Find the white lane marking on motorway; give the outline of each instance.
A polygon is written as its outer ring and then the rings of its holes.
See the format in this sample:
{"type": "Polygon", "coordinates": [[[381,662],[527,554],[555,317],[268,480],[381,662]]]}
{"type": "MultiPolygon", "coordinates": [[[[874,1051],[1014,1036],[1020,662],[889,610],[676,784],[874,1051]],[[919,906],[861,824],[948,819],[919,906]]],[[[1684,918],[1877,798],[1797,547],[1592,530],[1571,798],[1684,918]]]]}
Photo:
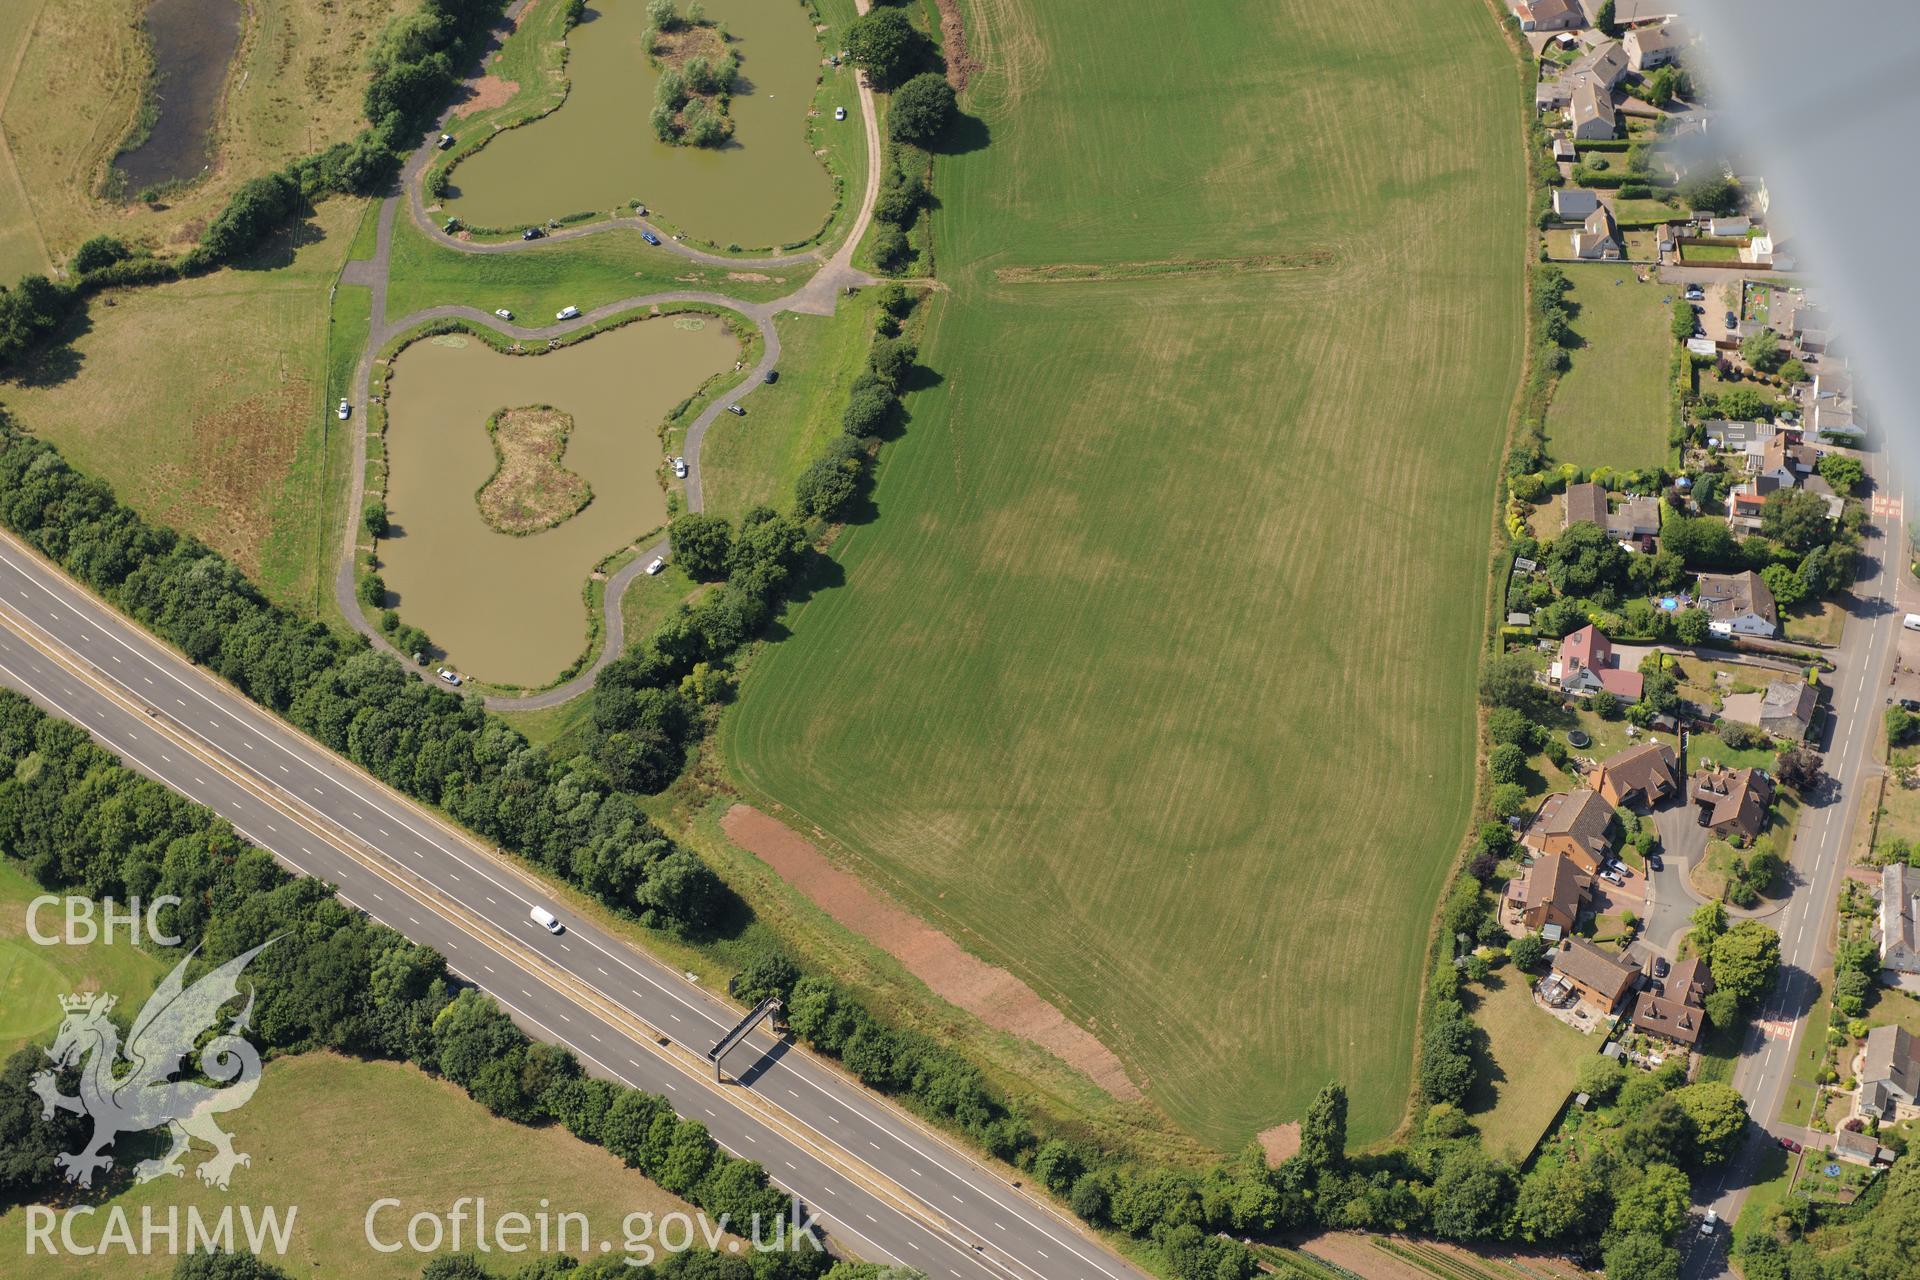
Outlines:
{"type": "Polygon", "coordinates": [[[109,656],[111,660],[117,663],[122,661],[118,654],[110,654],[109,656]]]}
{"type": "Polygon", "coordinates": [[[171,763],[171,757],[164,752],[160,752],[159,755],[161,760],[167,763],[171,763]]]}
{"type": "Polygon", "coordinates": [[[419,926],[421,922],[417,918],[410,916],[406,917],[410,923],[419,926]]]}
{"type": "Polygon", "coordinates": [[[490,974],[494,973],[494,970],[489,966],[483,963],[482,968],[486,970],[490,974]]]}
{"type": "Polygon", "coordinates": [[[589,1032],[589,1037],[598,1042],[602,1042],[601,1037],[597,1033],[589,1032]]]}
{"type": "Polygon", "coordinates": [[[746,1133],[743,1135],[748,1141],[757,1143],[757,1139],[750,1133],[746,1133]]]}

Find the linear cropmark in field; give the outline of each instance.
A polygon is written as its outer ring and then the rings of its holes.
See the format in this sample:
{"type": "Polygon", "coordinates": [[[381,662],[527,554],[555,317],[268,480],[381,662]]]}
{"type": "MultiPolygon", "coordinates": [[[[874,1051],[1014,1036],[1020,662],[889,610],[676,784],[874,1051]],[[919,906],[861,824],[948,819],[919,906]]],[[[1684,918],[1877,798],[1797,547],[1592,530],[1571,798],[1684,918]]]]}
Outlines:
{"type": "Polygon", "coordinates": [[[726,736],[728,760],[748,789],[825,831],[876,881],[1094,1030],[1177,1121],[1222,1146],[1298,1114],[1327,1078],[1350,1085],[1356,1136],[1381,1137],[1401,1115],[1431,911],[1468,817],[1474,754],[1473,695],[1494,477],[1522,351],[1523,192],[1517,75],[1490,8],[1473,0],[1431,0],[1383,25],[1334,0],[1155,7],[1130,20],[1091,0],[982,0],[964,10],[984,70],[968,94],[991,142],[941,162],[938,261],[953,290],[936,301],[922,357],[940,381],[909,398],[910,423],[878,479],[875,519],[838,544],[847,579],[789,616],[793,636],[756,662],[726,736]]]}

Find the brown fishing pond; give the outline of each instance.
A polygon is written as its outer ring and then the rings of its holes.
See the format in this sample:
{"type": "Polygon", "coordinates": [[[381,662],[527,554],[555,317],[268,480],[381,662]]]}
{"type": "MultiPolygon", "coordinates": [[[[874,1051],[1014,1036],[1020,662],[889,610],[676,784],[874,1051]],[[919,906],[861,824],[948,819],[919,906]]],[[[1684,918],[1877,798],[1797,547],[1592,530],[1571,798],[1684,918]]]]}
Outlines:
{"type": "MultiPolygon", "coordinates": [[[[832,205],[832,181],[807,140],[807,119],[822,58],[806,8],[793,0],[711,0],[706,16],[725,27],[741,60],[739,84],[729,106],[736,133],[719,149],[669,145],[656,139],[648,123],[657,77],[642,41],[648,25],[645,0],[597,0],[568,36],[570,89],[564,105],[537,121],[502,133],[454,170],[445,208],[470,225],[506,229],[579,212],[610,211],[639,199],[680,229],[723,246],[772,247],[804,240],[819,231],[832,205]]],[[[862,128],[855,118],[837,127],[862,128]]]]}
{"type": "Polygon", "coordinates": [[[394,534],[380,543],[381,572],[405,621],[423,629],[463,672],[490,683],[536,687],[552,682],[585,649],[589,628],[582,591],[596,563],[666,520],[657,428],[668,413],[713,374],[731,369],[742,348],[718,318],[676,314],[632,324],[540,356],[508,356],[465,334],[446,334],[412,344],[395,359],[387,396],[388,507],[394,534]],[[500,533],[484,523],[475,497],[496,468],[486,420],[503,407],[548,404],[572,416],[574,426],[559,464],[587,480],[594,498],[582,511],[554,527],[524,537],[500,533]]]}

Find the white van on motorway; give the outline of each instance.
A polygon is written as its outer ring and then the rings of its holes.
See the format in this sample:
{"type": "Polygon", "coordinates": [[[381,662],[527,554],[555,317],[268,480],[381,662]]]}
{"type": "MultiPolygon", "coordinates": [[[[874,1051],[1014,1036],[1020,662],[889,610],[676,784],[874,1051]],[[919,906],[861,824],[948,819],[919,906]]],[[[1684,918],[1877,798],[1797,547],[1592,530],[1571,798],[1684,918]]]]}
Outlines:
{"type": "Polygon", "coordinates": [[[530,909],[530,918],[550,933],[557,935],[563,933],[563,927],[556,917],[548,909],[536,905],[530,909]]]}

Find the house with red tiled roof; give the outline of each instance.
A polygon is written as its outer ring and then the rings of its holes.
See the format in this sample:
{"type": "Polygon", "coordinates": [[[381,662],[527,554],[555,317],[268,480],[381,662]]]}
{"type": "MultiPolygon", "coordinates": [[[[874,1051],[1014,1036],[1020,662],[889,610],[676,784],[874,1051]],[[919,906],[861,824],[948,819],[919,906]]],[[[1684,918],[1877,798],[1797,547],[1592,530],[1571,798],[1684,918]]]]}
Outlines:
{"type": "Polygon", "coordinates": [[[1590,624],[1562,639],[1557,659],[1550,668],[1550,675],[1564,692],[1582,696],[1603,690],[1627,701],[1638,701],[1642,694],[1644,683],[1641,673],[1622,669],[1607,637],[1590,624]]]}

